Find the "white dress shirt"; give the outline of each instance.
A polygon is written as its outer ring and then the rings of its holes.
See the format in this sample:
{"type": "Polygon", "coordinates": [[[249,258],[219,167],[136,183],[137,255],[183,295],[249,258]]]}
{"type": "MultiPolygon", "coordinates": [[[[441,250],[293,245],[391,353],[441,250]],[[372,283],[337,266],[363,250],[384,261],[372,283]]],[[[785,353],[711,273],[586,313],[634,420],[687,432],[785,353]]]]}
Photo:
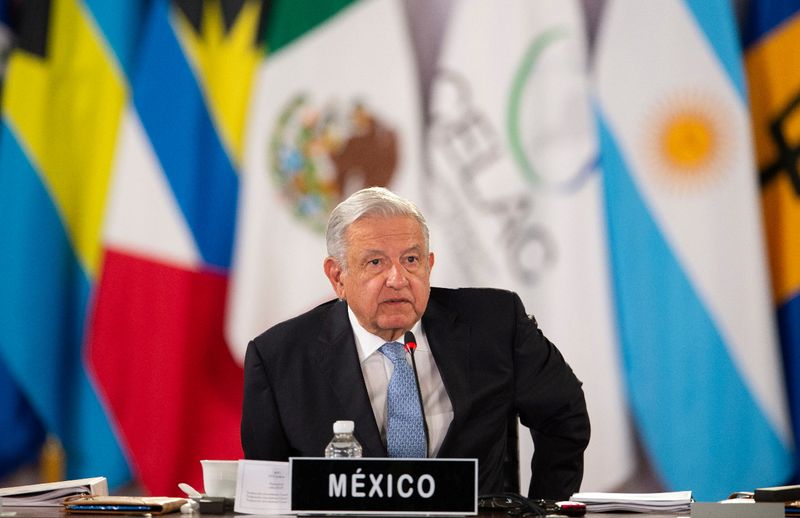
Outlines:
{"type": "MultiPolygon", "coordinates": [[[[415,359],[429,436],[429,457],[435,457],[438,453],[445,435],[453,418],[452,404],[446,391],[420,321],[411,329],[417,340],[415,359]]],[[[359,359],[371,404],[382,439],[386,445],[387,415],[387,391],[389,380],[394,368],[392,362],[378,350],[387,341],[368,332],[361,326],[352,310],[348,307],[349,319],[353,330],[359,359]]],[[[405,357],[410,362],[409,352],[405,357]]],[[[396,341],[403,342],[402,336],[396,341]]]]}

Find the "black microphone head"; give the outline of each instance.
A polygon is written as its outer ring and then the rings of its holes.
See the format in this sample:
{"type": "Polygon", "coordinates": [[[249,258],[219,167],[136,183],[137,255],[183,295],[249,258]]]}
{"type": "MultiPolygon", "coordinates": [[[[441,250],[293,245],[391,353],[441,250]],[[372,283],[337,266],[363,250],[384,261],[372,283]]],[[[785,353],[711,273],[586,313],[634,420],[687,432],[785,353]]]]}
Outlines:
{"type": "Polygon", "coordinates": [[[416,340],[414,334],[410,331],[406,331],[404,335],[404,342],[406,350],[411,351],[409,352],[414,352],[417,346],[416,340]]]}

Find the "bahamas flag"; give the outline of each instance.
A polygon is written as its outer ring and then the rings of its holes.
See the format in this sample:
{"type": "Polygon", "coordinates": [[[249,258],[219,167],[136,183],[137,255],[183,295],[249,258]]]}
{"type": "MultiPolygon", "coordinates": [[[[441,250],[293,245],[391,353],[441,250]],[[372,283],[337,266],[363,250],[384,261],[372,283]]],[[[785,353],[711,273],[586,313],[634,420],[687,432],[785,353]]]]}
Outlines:
{"type": "Polygon", "coordinates": [[[418,200],[421,113],[413,51],[409,40],[403,3],[397,0],[329,0],[312,2],[273,1],[265,18],[266,57],[259,65],[248,121],[228,318],[226,332],[237,358],[243,359],[247,343],[266,328],[335,296],[321,267],[326,254],[324,232],[330,210],[347,195],[365,186],[381,185],[418,200]]]}
{"type": "Polygon", "coordinates": [[[670,489],[693,489],[698,500],[722,500],[732,489],[784,484],[791,476],[793,444],[784,394],[782,370],[772,316],[746,100],[734,20],[728,1],[616,0],[607,5],[597,41],[594,77],[600,120],[602,156],[618,322],[626,380],[636,424],[652,464],[670,489]]]}
{"type": "Polygon", "coordinates": [[[239,435],[243,377],[241,366],[234,360],[222,335],[238,198],[237,167],[241,157],[243,124],[253,73],[261,55],[258,33],[260,2],[181,1],[156,0],[148,13],[132,81],[132,97],[123,115],[103,234],[103,263],[89,335],[88,361],[142,485],[152,494],[174,494],[180,480],[202,488],[200,459],[237,459],[242,456],[239,435]]]}
{"type": "MultiPolygon", "coordinates": [[[[0,356],[0,408],[5,409],[0,414],[0,479],[11,473],[22,465],[35,459],[45,438],[45,432],[42,424],[19,385],[6,366],[4,360],[0,356]]],[[[0,95],[2,95],[2,83],[6,66],[6,59],[14,36],[15,26],[9,2],[0,0],[0,95]]]]}
{"type": "Polygon", "coordinates": [[[800,222],[800,172],[797,161],[800,123],[795,115],[800,103],[800,5],[793,1],[759,1],[751,2],[744,34],[746,49],[745,63],[750,89],[750,102],[763,209],[772,279],[772,295],[777,314],[790,406],[797,445],[797,432],[800,428],[800,236],[797,232],[800,222]]]}
{"type": "Polygon", "coordinates": [[[128,463],[91,376],[83,361],[86,323],[101,265],[100,230],[105,210],[116,133],[127,94],[126,72],[137,35],[139,2],[116,2],[113,9],[101,1],[54,0],[20,3],[22,33],[10,57],[4,83],[0,145],[0,251],[0,357],[48,431],[59,437],[67,456],[66,476],[72,478],[103,474],[114,487],[130,479],[128,463]]]}

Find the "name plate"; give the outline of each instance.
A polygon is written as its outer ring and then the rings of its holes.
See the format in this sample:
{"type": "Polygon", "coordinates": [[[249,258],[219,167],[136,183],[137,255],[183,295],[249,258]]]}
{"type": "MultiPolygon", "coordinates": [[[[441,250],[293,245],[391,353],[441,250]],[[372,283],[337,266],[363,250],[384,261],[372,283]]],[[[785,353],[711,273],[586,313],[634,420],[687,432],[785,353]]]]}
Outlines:
{"type": "Polygon", "coordinates": [[[290,458],[291,511],[300,514],[380,514],[427,515],[477,515],[478,468],[476,459],[400,459],[378,458],[298,458],[290,458]]]}

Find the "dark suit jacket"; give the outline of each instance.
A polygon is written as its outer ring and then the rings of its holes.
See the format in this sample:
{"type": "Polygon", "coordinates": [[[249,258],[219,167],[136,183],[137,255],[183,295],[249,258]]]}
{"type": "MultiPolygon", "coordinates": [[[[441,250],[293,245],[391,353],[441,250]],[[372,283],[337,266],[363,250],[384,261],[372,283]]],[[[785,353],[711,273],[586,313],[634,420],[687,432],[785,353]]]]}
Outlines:
{"type": "MultiPolygon", "coordinates": [[[[554,345],[545,338],[532,318],[527,316],[519,297],[512,292],[489,289],[433,289],[422,323],[453,408],[454,417],[439,452],[439,457],[479,459],[479,490],[481,494],[498,493],[503,489],[503,466],[509,417],[516,411],[522,423],[532,429],[535,450],[532,463],[531,497],[564,499],[579,490],[583,469],[583,454],[591,433],[581,384],[554,345]]],[[[244,398],[241,434],[246,459],[285,460],[292,456],[321,456],[332,435],[332,422],[343,419],[355,421],[355,433],[365,456],[387,456],[367,394],[345,302],[331,301],[295,318],[276,325],[251,341],[246,352],[244,398]]]]}

